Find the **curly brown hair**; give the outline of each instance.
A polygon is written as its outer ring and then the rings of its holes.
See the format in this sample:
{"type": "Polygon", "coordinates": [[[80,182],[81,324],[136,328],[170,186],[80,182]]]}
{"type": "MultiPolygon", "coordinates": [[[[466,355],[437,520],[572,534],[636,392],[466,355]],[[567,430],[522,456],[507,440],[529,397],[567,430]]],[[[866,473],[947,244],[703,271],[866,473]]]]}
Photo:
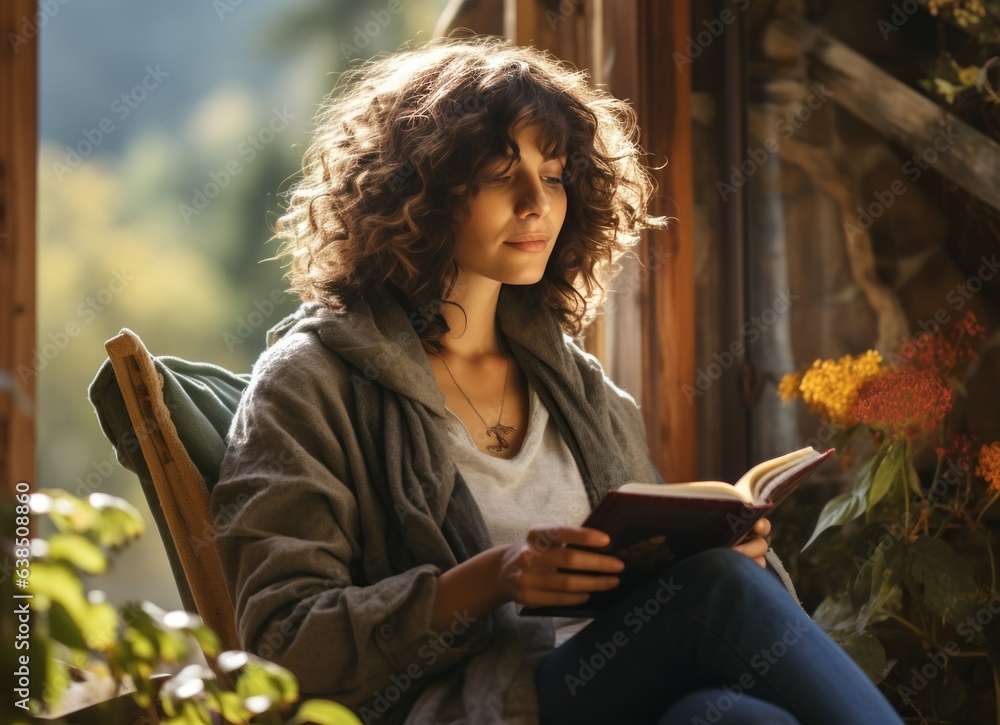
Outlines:
{"type": "Polygon", "coordinates": [[[606,295],[605,285],[622,269],[617,260],[638,241],[641,228],[663,228],[666,218],[647,216],[646,207],[657,185],[641,162],[642,151],[632,139],[637,130],[635,112],[628,104],[589,84],[586,74],[544,52],[495,36],[432,38],[416,47],[379,55],[343,74],[315,117],[315,134],[304,156],[302,177],[286,192],[288,207],[276,224],[274,238],[284,238],[279,255],[290,257],[289,279],[295,292],[305,301],[315,300],[338,310],[371,289],[392,292],[408,311],[421,310],[425,319],[416,328],[427,350],[440,351],[440,338],[450,329],[440,311],[458,279],[453,224],[477,193],[485,171],[495,162],[518,159],[519,151],[512,137],[524,126],[539,124],[543,152],[550,158],[566,156],[567,215],[541,281],[531,286],[537,302],[555,310],[564,330],[576,339],[593,320],[606,295]]]}

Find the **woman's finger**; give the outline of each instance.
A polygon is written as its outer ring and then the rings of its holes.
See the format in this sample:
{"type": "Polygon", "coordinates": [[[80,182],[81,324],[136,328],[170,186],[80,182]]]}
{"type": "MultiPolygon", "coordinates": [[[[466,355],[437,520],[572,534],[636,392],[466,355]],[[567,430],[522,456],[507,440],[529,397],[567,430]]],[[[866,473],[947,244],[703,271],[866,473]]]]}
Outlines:
{"type": "Polygon", "coordinates": [[[758,536],[740,545],[731,547],[736,551],[756,560],[759,559],[763,560],[763,556],[770,547],[763,538],[758,536]]]}
{"type": "Polygon", "coordinates": [[[768,519],[762,518],[756,521],[753,528],[755,532],[761,536],[767,536],[771,531],[771,525],[768,519]]]}

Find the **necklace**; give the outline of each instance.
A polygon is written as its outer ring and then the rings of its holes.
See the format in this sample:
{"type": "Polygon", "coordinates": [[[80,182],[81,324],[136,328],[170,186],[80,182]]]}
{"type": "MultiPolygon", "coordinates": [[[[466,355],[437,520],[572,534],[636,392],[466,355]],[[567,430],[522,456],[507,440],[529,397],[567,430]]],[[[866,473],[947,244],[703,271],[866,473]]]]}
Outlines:
{"type": "Polygon", "coordinates": [[[499,444],[486,447],[488,451],[499,452],[509,447],[508,441],[501,437],[500,433],[507,434],[518,431],[516,426],[511,426],[501,425],[500,421],[502,417],[503,409],[507,388],[507,384],[509,375],[510,361],[508,357],[507,372],[505,375],[505,382],[497,424],[491,427],[485,421],[457,382],[443,358],[436,353],[430,352],[441,360],[456,386],[476,413],[486,427],[487,436],[494,435],[497,439],[499,444]]]}

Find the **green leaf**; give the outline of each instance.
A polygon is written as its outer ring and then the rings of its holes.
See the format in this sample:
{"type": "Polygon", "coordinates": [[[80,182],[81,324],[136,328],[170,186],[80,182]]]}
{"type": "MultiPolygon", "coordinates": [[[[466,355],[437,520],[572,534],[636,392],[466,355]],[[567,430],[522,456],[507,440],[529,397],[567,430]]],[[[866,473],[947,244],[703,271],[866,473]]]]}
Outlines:
{"type": "Polygon", "coordinates": [[[208,710],[202,703],[190,700],[184,700],[181,709],[181,720],[188,725],[212,725],[211,715],[208,710]]]}
{"type": "Polygon", "coordinates": [[[114,548],[121,548],[131,540],[140,536],[144,531],[144,522],[138,510],[128,502],[120,498],[101,493],[92,493],[88,499],[89,504],[99,513],[97,532],[102,545],[114,548]]]}
{"type": "Polygon", "coordinates": [[[870,512],[877,503],[891,490],[893,483],[901,477],[903,469],[903,459],[906,445],[902,442],[895,442],[889,446],[883,459],[877,465],[867,499],[867,511],[870,512]]]}
{"type": "Polygon", "coordinates": [[[228,650],[219,654],[216,664],[220,671],[230,673],[242,668],[250,661],[250,656],[247,652],[239,650],[228,650]]]}
{"type": "MultiPolygon", "coordinates": [[[[134,629],[152,645],[157,657],[167,663],[179,662],[187,656],[189,648],[186,635],[182,632],[163,628],[160,623],[166,612],[150,602],[143,602],[139,604],[131,602],[122,607],[125,621],[129,623],[129,628],[134,629]]],[[[129,639],[141,645],[141,639],[132,635],[128,635],[129,639]]]]}
{"type": "Polygon", "coordinates": [[[831,635],[847,653],[865,672],[875,685],[881,682],[888,670],[885,650],[878,638],[869,632],[860,632],[848,633],[841,631],[831,635]]]}
{"type": "Polygon", "coordinates": [[[902,471],[906,484],[906,488],[912,493],[917,494],[921,494],[921,485],[918,473],[914,465],[909,444],[907,443],[902,465],[902,471]]]}
{"type": "Polygon", "coordinates": [[[185,635],[179,632],[164,630],[158,631],[158,643],[159,655],[163,662],[170,664],[180,662],[187,658],[190,650],[185,635]]]}
{"type": "Polygon", "coordinates": [[[66,663],[54,657],[46,657],[45,684],[44,692],[39,694],[48,707],[52,708],[61,703],[62,699],[71,680],[68,667],[66,663]]]}
{"type": "Polygon", "coordinates": [[[859,631],[865,629],[871,620],[892,602],[898,603],[898,595],[901,591],[899,584],[902,577],[899,567],[894,565],[901,559],[901,550],[897,548],[886,550],[878,547],[872,558],[872,572],[871,576],[872,588],[871,598],[860,608],[856,626],[859,631]]]}
{"type": "Polygon", "coordinates": [[[968,399],[968,392],[966,387],[964,383],[960,380],[952,376],[948,376],[947,380],[951,385],[955,391],[963,397],[968,399]]]}
{"type": "Polygon", "coordinates": [[[156,646],[155,639],[152,639],[138,629],[130,626],[125,631],[122,636],[123,643],[127,646],[134,657],[144,660],[151,661],[156,660],[156,646]]]}
{"type": "Polygon", "coordinates": [[[189,633],[194,637],[198,644],[207,655],[215,657],[221,648],[217,635],[209,629],[198,615],[181,610],[167,612],[147,602],[142,606],[163,631],[185,636],[189,633]]]}
{"type": "Polygon", "coordinates": [[[955,95],[962,90],[962,89],[943,79],[939,78],[933,78],[937,93],[944,96],[946,101],[949,105],[953,104],[955,100],[955,95]]]}
{"type": "Polygon", "coordinates": [[[201,620],[197,615],[181,610],[175,610],[166,612],[161,609],[157,608],[149,612],[151,616],[159,625],[165,629],[176,630],[185,630],[201,625],[201,620]]]}
{"type": "Polygon", "coordinates": [[[261,660],[262,665],[268,673],[272,680],[277,683],[281,696],[280,701],[285,704],[289,704],[295,702],[298,698],[299,692],[297,679],[289,670],[274,663],[266,660],[261,660]]]}
{"type": "Polygon", "coordinates": [[[955,626],[975,613],[977,586],[973,570],[970,564],[953,550],[951,546],[942,540],[931,537],[921,537],[907,545],[907,575],[904,580],[911,593],[930,610],[955,626]]]}
{"type": "Polygon", "coordinates": [[[354,725],[362,723],[351,710],[337,702],[325,700],[309,700],[301,704],[294,718],[290,721],[288,725],[302,725],[306,723],[313,723],[317,725],[354,725]]]}
{"type": "Polygon", "coordinates": [[[171,703],[175,711],[183,712],[186,704],[194,704],[205,710],[204,701],[207,695],[207,689],[206,682],[214,681],[214,674],[205,666],[198,664],[193,664],[185,667],[175,675],[162,687],[160,692],[162,701],[171,703]]]}
{"type": "Polygon", "coordinates": [[[826,503],[820,514],[814,530],[809,539],[803,546],[801,551],[805,551],[826,529],[846,523],[856,518],[864,512],[864,501],[853,492],[846,492],[836,496],[826,503]]]}
{"type": "Polygon", "coordinates": [[[955,711],[965,703],[967,696],[966,689],[960,678],[952,674],[952,676],[936,678],[932,684],[932,698],[937,716],[945,716],[955,711]]]}
{"type": "Polygon", "coordinates": [[[48,550],[47,555],[51,558],[66,561],[86,572],[92,574],[100,574],[105,572],[107,568],[107,560],[103,551],[87,538],[78,534],[62,534],[53,534],[48,540],[48,550]]]}
{"type": "Polygon", "coordinates": [[[50,636],[56,640],[73,649],[86,650],[87,646],[84,636],[78,624],[68,613],[60,602],[54,600],[51,604],[48,614],[48,621],[50,636]]]}
{"type": "Polygon", "coordinates": [[[290,671],[273,663],[253,655],[249,655],[250,660],[244,667],[236,683],[236,690],[244,699],[244,705],[252,710],[254,706],[246,701],[257,696],[265,696],[274,703],[287,704],[295,702],[298,698],[298,685],[297,681],[290,671]]]}
{"type": "Polygon", "coordinates": [[[270,712],[276,705],[273,701],[267,694],[263,694],[250,697],[243,701],[242,706],[246,709],[254,716],[261,714],[270,712]]]}
{"type": "Polygon", "coordinates": [[[86,502],[61,489],[50,489],[46,488],[32,494],[30,498],[30,507],[33,513],[40,514],[47,514],[61,532],[67,532],[86,533],[93,530],[98,520],[99,516],[96,510],[86,502]]]}
{"type": "Polygon", "coordinates": [[[206,655],[210,657],[215,657],[221,649],[221,643],[218,637],[210,628],[203,624],[193,627],[189,630],[195,638],[199,646],[206,655]]]}
{"type": "Polygon", "coordinates": [[[185,629],[172,627],[173,623],[184,625],[198,618],[183,611],[168,612],[148,601],[143,601],[140,606],[142,616],[136,616],[136,623],[146,635],[155,638],[158,657],[165,663],[174,663],[179,662],[187,657],[189,650],[188,642],[185,629]]]}
{"type": "Polygon", "coordinates": [[[815,528],[810,538],[802,548],[804,552],[821,533],[832,526],[841,525],[856,518],[864,511],[864,503],[852,492],[846,492],[836,496],[827,503],[822,510],[815,528]]]}
{"type": "Polygon", "coordinates": [[[880,455],[876,455],[865,464],[858,473],[853,491],[840,494],[828,501],[821,512],[816,526],[811,536],[800,551],[805,551],[820,534],[828,528],[846,523],[856,518],[865,512],[868,492],[871,487],[874,473],[881,459],[880,455]]]}
{"type": "Polygon", "coordinates": [[[73,567],[64,562],[44,560],[34,560],[31,567],[29,585],[36,598],[35,603],[41,611],[45,611],[51,601],[59,601],[80,629],[84,629],[84,620],[89,607],[83,591],[83,586],[73,567]]]}
{"type": "Polygon", "coordinates": [[[216,693],[219,712],[227,722],[235,723],[244,722],[249,718],[250,714],[242,705],[242,699],[237,693],[230,691],[220,691],[216,693]]]}
{"type": "Polygon", "coordinates": [[[153,703],[151,679],[153,672],[152,664],[148,661],[137,659],[124,659],[119,662],[124,670],[132,679],[136,687],[136,691],[132,696],[140,707],[147,708],[153,703]]]}
{"type": "Polygon", "coordinates": [[[280,687],[274,682],[265,669],[255,662],[251,661],[243,669],[242,673],[236,683],[236,691],[244,701],[263,695],[276,702],[281,699],[280,687]]]}
{"type": "Polygon", "coordinates": [[[103,651],[113,646],[117,639],[118,629],[118,614],[114,606],[106,602],[99,602],[90,605],[85,621],[83,632],[89,646],[94,650],[103,651]]]}
{"type": "Polygon", "coordinates": [[[811,617],[822,629],[828,633],[843,629],[854,628],[856,619],[849,597],[842,595],[837,597],[827,596],[817,607],[811,617]]]}

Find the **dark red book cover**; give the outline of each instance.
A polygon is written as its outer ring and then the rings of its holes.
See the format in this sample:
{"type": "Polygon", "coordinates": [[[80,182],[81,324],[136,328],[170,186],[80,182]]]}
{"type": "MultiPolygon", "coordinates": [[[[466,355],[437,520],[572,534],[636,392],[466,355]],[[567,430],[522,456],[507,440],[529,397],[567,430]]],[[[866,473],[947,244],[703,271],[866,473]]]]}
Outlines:
{"type": "MultiPolygon", "coordinates": [[[[608,532],[612,543],[600,549],[575,545],[570,546],[621,558],[627,566],[619,575],[620,583],[614,589],[591,592],[588,600],[579,605],[534,607],[522,607],[521,616],[552,616],[593,617],[635,587],[674,563],[706,549],[714,547],[730,547],[751,534],[754,522],[771,511],[808,477],[834,449],[830,449],[795,471],[775,489],[767,503],[752,506],[736,498],[681,497],[610,490],[581,525],[608,532]]],[[[559,569],[563,572],[593,574],[571,569],[559,569]]]]}

